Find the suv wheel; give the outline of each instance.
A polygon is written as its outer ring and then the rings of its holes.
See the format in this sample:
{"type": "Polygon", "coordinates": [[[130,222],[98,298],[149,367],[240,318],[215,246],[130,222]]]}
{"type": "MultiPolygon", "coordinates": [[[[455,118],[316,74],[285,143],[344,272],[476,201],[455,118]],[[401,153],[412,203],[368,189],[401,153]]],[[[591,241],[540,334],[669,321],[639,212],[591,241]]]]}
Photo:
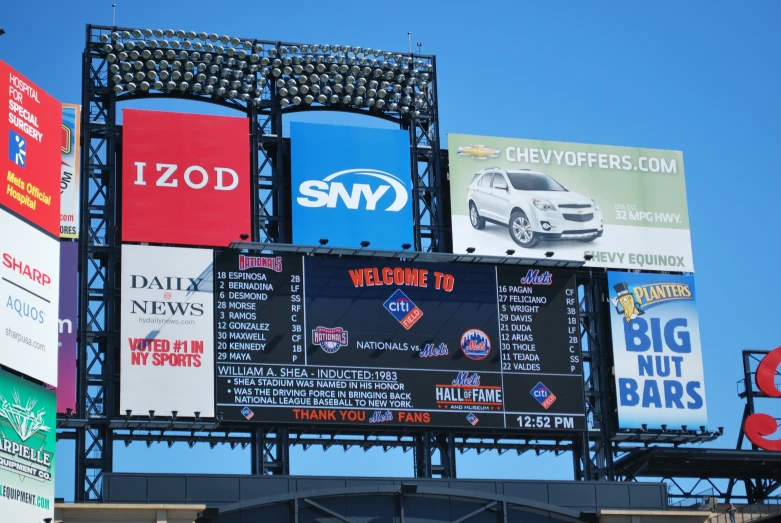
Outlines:
{"type": "Polygon", "coordinates": [[[525,213],[521,211],[517,211],[512,213],[509,224],[509,229],[510,235],[515,243],[525,248],[531,248],[538,244],[540,240],[536,236],[529,220],[525,213]]]}
{"type": "Polygon", "coordinates": [[[471,224],[474,229],[480,230],[484,229],[486,223],[485,219],[480,216],[478,211],[474,202],[469,202],[469,215],[471,224]]]}

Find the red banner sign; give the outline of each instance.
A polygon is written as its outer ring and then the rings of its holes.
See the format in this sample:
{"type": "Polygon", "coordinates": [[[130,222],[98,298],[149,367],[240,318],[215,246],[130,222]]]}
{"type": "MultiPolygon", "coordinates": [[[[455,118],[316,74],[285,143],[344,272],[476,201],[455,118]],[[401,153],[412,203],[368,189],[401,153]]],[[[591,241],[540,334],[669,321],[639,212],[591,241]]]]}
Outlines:
{"type": "Polygon", "coordinates": [[[59,236],[60,189],[61,119],[62,106],[59,102],[5,63],[0,60],[0,106],[4,107],[7,113],[0,121],[0,165],[2,180],[0,184],[0,205],[54,235],[59,236]]]}
{"type": "Polygon", "coordinates": [[[225,117],[125,109],[123,113],[122,212],[122,237],[124,241],[207,246],[225,246],[251,231],[249,147],[249,124],[246,118],[225,117]]]}
{"type": "MultiPolygon", "coordinates": [[[[775,434],[778,430],[779,426],[775,418],[767,414],[761,413],[755,413],[748,417],[744,425],[744,431],[747,437],[752,443],[765,450],[774,451],[781,451],[781,439],[772,440],[765,437],[775,434]]],[[[781,398],[781,392],[775,382],[776,373],[781,366],[781,346],[766,354],[756,370],[756,382],[758,389],[771,398],[781,398]]]]}

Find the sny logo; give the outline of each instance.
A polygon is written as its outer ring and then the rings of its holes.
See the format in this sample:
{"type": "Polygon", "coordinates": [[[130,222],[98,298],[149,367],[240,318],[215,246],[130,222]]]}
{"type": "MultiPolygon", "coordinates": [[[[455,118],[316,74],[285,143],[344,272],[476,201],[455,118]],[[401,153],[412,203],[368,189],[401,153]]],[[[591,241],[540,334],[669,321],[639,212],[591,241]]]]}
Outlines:
{"type": "Polygon", "coordinates": [[[393,189],[394,198],[392,203],[382,210],[389,212],[397,212],[403,209],[408,200],[407,191],[401,179],[390,173],[375,169],[362,168],[344,170],[328,175],[322,180],[308,180],[301,183],[298,189],[303,196],[297,198],[298,204],[304,207],[316,208],[320,207],[337,208],[340,199],[345,207],[352,210],[359,210],[361,206],[361,198],[365,199],[365,210],[370,211],[377,210],[377,205],[379,201],[389,190],[393,189]],[[332,181],[344,175],[355,175],[378,179],[386,183],[378,186],[374,191],[369,183],[353,183],[350,192],[340,181],[332,181]]]}
{"type": "Polygon", "coordinates": [[[538,383],[530,392],[533,397],[547,410],[557,399],[555,395],[541,382],[538,383]]]}
{"type": "Polygon", "coordinates": [[[384,302],[384,306],[398,322],[408,330],[422,317],[423,313],[399,288],[384,302]]]}
{"type": "Polygon", "coordinates": [[[474,413],[469,413],[466,417],[467,421],[472,425],[474,426],[480,421],[474,413]]]}
{"type": "Polygon", "coordinates": [[[19,166],[23,168],[26,166],[26,141],[22,136],[9,129],[9,145],[8,149],[9,153],[9,159],[19,166]]]}
{"type": "Polygon", "coordinates": [[[247,420],[251,420],[254,415],[253,411],[248,407],[245,406],[241,411],[241,413],[247,420]]]}
{"type": "Polygon", "coordinates": [[[319,345],[327,353],[331,354],[337,352],[341,346],[348,344],[348,332],[339,327],[333,328],[318,327],[312,331],[312,343],[319,345]]]}

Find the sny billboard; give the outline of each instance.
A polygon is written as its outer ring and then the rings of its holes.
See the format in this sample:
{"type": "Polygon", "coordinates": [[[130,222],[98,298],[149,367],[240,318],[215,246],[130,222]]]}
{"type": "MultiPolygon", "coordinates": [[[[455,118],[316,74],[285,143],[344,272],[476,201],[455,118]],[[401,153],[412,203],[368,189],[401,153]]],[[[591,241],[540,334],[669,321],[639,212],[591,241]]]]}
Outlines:
{"type": "Polygon", "coordinates": [[[449,134],[449,160],[454,253],[463,253],[470,246],[479,254],[500,255],[513,248],[517,256],[542,258],[545,252],[554,252],[553,259],[581,260],[590,255],[589,266],[616,268],[693,272],[693,266],[682,152],[676,151],[449,134]]]}
{"type": "Polygon", "coordinates": [[[0,514],[4,522],[37,522],[54,516],[54,484],[56,437],[55,393],[34,383],[0,370],[0,492],[0,514]]]}
{"type": "Polygon", "coordinates": [[[678,429],[683,425],[698,427],[707,425],[707,414],[700,338],[693,278],[689,276],[616,272],[608,272],[609,294],[612,306],[611,321],[619,427],[628,429],[639,428],[644,424],[649,428],[660,429],[664,423],[671,429],[678,429]]]}
{"type": "Polygon", "coordinates": [[[55,99],[25,78],[5,63],[0,60],[0,105],[7,108],[7,117],[3,117],[0,129],[0,171],[5,182],[0,188],[0,205],[38,226],[50,234],[59,237],[60,231],[60,124],[62,105],[55,99]]]}
{"type": "Polygon", "coordinates": [[[122,245],[121,357],[120,410],[144,415],[151,409],[164,416],[176,410],[181,417],[193,417],[197,411],[204,417],[213,417],[214,398],[213,319],[213,251],[208,249],[122,245]]]}
{"type": "Polygon", "coordinates": [[[123,241],[206,246],[226,246],[232,241],[239,241],[241,234],[251,234],[250,200],[249,133],[247,118],[213,116],[125,109],[123,113],[122,210],[123,221],[122,234],[123,241]]]}
{"type": "Polygon", "coordinates": [[[291,128],[292,183],[293,201],[293,241],[298,244],[317,245],[319,240],[325,238],[329,240],[329,246],[358,247],[362,241],[369,241],[373,248],[388,249],[400,249],[403,243],[413,244],[412,188],[408,132],[395,130],[347,127],[293,122],[291,128]]]}

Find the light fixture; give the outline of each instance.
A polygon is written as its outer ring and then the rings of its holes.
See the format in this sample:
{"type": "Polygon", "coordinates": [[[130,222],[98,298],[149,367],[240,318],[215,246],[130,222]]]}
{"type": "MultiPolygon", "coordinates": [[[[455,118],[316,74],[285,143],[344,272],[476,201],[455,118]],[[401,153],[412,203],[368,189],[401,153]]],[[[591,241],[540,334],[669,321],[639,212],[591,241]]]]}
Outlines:
{"type": "Polygon", "coordinates": [[[149,415],[149,419],[152,420],[154,419],[155,415],[155,410],[150,410],[148,411],[149,415]]]}
{"type": "Polygon", "coordinates": [[[403,250],[407,250],[411,248],[411,244],[407,243],[405,243],[401,246],[403,250]]]}
{"type": "Polygon", "coordinates": [[[554,252],[553,251],[549,251],[545,252],[545,258],[550,258],[554,256],[554,252]]]}
{"type": "Polygon", "coordinates": [[[512,256],[515,252],[515,250],[513,249],[509,249],[505,251],[508,256],[512,256]]]}
{"type": "Polygon", "coordinates": [[[648,428],[647,424],[642,424],[641,427],[642,427],[642,431],[645,432],[646,432],[648,428]]]}
{"type": "Polygon", "coordinates": [[[363,240],[361,243],[361,248],[363,249],[369,246],[370,242],[363,240]]]}
{"type": "Polygon", "coordinates": [[[466,250],[467,253],[471,254],[475,252],[475,248],[473,247],[467,247],[466,250]]]}
{"type": "Polygon", "coordinates": [[[321,246],[325,246],[330,241],[326,238],[321,238],[319,241],[319,243],[321,246]]]}
{"type": "Polygon", "coordinates": [[[583,259],[586,261],[591,261],[593,259],[593,255],[591,254],[584,254],[583,259]]]}

